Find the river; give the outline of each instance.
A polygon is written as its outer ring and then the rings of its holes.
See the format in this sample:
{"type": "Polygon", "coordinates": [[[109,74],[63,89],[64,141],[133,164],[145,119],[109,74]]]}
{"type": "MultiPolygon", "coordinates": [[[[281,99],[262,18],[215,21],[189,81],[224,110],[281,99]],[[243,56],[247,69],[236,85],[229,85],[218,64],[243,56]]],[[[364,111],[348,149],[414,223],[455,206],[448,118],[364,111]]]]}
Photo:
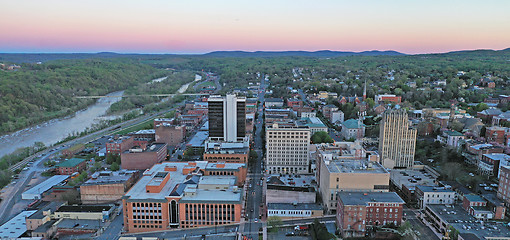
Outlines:
{"type": "Polygon", "coordinates": [[[62,119],[53,120],[31,127],[20,130],[11,134],[0,136],[0,157],[13,152],[19,148],[32,146],[36,142],[41,142],[48,146],[53,144],[59,141],[73,133],[84,131],[87,127],[91,127],[94,123],[99,123],[101,119],[112,119],[117,116],[105,116],[108,109],[113,103],[120,101],[124,91],[108,93],[109,97],[100,98],[95,104],[90,106],[86,109],[78,112],[73,116],[62,119]],[[112,96],[120,96],[118,97],[110,97],[112,96]]]}
{"type": "MultiPolygon", "coordinates": [[[[43,142],[47,147],[63,139],[71,134],[81,132],[94,124],[99,122],[104,119],[113,119],[120,116],[105,116],[108,109],[113,103],[120,101],[124,91],[119,91],[107,94],[108,97],[100,98],[95,104],[90,106],[86,109],[78,112],[73,116],[62,119],[53,120],[40,124],[36,126],[23,129],[11,134],[0,136],[0,157],[13,152],[17,149],[20,148],[33,146],[35,142],[43,142]],[[110,97],[112,96],[120,96],[118,97],[110,97]]],[[[183,85],[179,88],[178,93],[184,93],[192,82],[183,85]]],[[[148,83],[160,82],[166,79],[168,77],[164,77],[155,79],[148,83]]]]}

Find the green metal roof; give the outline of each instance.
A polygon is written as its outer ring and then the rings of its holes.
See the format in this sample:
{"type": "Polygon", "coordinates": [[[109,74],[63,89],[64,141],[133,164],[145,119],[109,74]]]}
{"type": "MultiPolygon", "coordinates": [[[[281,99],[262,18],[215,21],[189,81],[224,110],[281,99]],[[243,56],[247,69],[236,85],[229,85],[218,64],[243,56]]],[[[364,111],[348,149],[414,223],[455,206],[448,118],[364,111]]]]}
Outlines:
{"type": "Polygon", "coordinates": [[[359,128],[363,126],[362,122],[360,126],[359,122],[360,123],[358,120],[354,119],[350,119],[348,120],[343,122],[343,126],[345,126],[347,128],[352,129],[359,128]]]}
{"type": "Polygon", "coordinates": [[[450,136],[463,136],[463,134],[459,132],[455,131],[445,131],[446,134],[450,136]]]}
{"type": "Polygon", "coordinates": [[[78,158],[72,158],[68,160],[60,163],[55,166],[57,167],[74,167],[83,162],[87,160],[79,158],[78,158]]]}

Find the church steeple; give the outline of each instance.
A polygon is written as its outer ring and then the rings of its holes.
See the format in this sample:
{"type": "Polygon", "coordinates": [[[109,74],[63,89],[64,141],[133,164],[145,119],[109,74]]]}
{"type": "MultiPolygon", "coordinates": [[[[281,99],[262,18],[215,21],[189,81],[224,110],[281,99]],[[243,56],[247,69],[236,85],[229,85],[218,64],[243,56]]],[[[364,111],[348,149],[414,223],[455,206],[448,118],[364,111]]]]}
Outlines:
{"type": "Polygon", "coordinates": [[[367,86],[366,79],[364,85],[363,97],[363,101],[367,100],[366,99],[366,92],[367,86]]]}

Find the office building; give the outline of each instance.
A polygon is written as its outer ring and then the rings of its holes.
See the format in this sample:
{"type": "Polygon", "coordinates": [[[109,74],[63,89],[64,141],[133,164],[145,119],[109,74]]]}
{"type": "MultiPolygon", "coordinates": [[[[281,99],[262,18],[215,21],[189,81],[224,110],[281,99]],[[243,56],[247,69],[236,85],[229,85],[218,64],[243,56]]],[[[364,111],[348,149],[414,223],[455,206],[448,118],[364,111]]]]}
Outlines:
{"type": "Polygon", "coordinates": [[[330,213],[334,212],[337,207],[337,193],[345,191],[382,192],[389,192],[390,173],[377,162],[369,161],[368,160],[354,157],[345,157],[341,154],[348,153],[349,149],[327,149],[324,147],[319,147],[317,161],[317,171],[316,176],[325,209],[330,213]]]}
{"type": "Polygon", "coordinates": [[[224,97],[220,96],[211,96],[208,100],[209,128],[209,137],[213,140],[220,140],[230,142],[234,142],[245,137],[246,127],[246,98],[237,96],[232,94],[229,94],[224,97]]]}
{"type": "Polygon", "coordinates": [[[243,193],[240,187],[246,178],[246,164],[232,163],[209,163],[205,161],[197,161],[195,162],[166,162],[156,165],[145,171],[140,179],[125,195],[122,199],[123,203],[124,228],[128,233],[166,230],[172,228],[189,228],[239,223],[241,219],[242,197],[243,193]]]}
{"type": "Polygon", "coordinates": [[[266,164],[269,174],[284,173],[308,173],[309,165],[310,130],[308,126],[299,126],[295,123],[290,125],[283,126],[279,126],[277,122],[271,125],[266,127],[266,149],[267,153],[266,160],[266,164]]]}
{"type": "Polygon", "coordinates": [[[383,117],[380,123],[379,151],[381,162],[384,167],[392,169],[395,168],[411,168],[414,164],[414,159],[417,129],[411,129],[409,123],[407,112],[403,109],[398,109],[396,110],[389,110],[384,112],[383,117]]]}

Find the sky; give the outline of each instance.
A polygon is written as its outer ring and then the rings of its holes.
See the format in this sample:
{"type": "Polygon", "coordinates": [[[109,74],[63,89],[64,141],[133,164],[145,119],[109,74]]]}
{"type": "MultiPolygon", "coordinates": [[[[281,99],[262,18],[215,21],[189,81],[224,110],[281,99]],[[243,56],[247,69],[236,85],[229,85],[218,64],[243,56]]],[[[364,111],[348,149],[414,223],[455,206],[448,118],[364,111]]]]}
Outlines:
{"type": "Polygon", "coordinates": [[[99,52],[140,53],[204,53],[213,51],[234,50],[252,51],[321,50],[349,51],[394,50],[408,54],[431,53],[477,49],[504,49],[510,47],[510,0],[349,0],[254,0],[250,1],[242,0],[135,0],[0,0],[0,52],[99,52]]]}

